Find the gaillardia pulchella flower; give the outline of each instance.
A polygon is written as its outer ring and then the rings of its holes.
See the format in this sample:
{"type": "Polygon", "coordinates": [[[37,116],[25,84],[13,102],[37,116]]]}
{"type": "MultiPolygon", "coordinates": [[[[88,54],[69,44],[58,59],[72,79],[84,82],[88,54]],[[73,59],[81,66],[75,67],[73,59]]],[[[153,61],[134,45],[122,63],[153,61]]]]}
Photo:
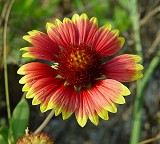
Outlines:
{"type": "Polygon", "coordinates": [[[108,112],[116,113],[117,109],[115,103],[120,104],[124,104],[125,100],[123,96],[126,96],[130,94],[129,89],[120,82],[128,82],[139,79],[144,75],[140,72],[144,67],[138,63],[141,59],[138,55],[126,54],[118,56],[107,61],[104,58],[111,56],[118,52],[124,44],[124,38],[119,36],[119,30],[111,30],[111,25],[107,24],[99,28],[97,18],[93,17],[89,19],[86,14],[74,14],[72,19],[64,18],[63,22],[57,19],[56,19],[54,24],[50,23],[46,24],[47,34],[35,30],[28,32],[29,35],[22,37],[34,46],[27,47],[20,49],[28,52],[23,54],[23,57],[27,57],[36,58],[49,61],[51,65],[44,64],[40,62],[32,62],[24,65],[18,70],[18,74],[24,75],[19,82],[24,85],[22,90],[27,92],[26,97],[29,98],[33,98],[32,103],[34,105],[40,104],[41,113],[54,108],[56,116],[62,113],[63,119],[67,119],[74,112],[79,125],[83,127],[86,124],[88,117],[91,122],[97,125],[100,117],[105,120],[108,120],[108,112]]]}

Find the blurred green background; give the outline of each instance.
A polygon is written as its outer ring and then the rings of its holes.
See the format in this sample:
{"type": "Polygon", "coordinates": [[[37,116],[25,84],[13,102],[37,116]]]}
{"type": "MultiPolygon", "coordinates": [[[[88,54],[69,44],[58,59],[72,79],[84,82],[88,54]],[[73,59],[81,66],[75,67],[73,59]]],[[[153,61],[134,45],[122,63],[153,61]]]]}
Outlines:
{"type": "MultiPolygon", "coordinates": [[[[90,18],[94,16],[98,18],[99,26],[109,23],[112,24],[112,28],[120,30],[121,34],[126,40],[125,44],[121,51],[117,54],[128,53],[143,55],[144,75],[146,74],[143,90],[141,94],[140,99],[136,99],[137,95],[137,83],[133,82],[129,84],[125,84],[130,88],[132,94],[126,98],[126,104],[124,105],[118,106],[118,110],[117,114],[109,114],[110,119],[107,121],[100,121],[100,123],[97,127],[89,122],[83,129],[76,122],[74,115],[67,120],[63,121],[61,116],[53,118],[44,130],[46,132],[54,139],[56,144],[126,144],[131,143],[131,136],[133,136],[133,123],[136,113],[134,113],[135,101],[141,105],[141,110],[142,114],[138,121],[142,122],[140,133],[140,141],[157,136],[160,132],[160,66],[158,61],[155,66],[152,60],[160,56],[160,12],[160,0],[139,0],[134,6],[134,0],[57,0],[15,0],[12,7],[8,23],[7,32],[7,61],[8,67],[9,89],[11,108],[13,110],[22,97],[21,86],[18,82],[20,78],[16,73],[19,66],[33,60],[21,58],[22,53],[19,49],[28,45],[29,44],[22,39],[22,36],[27,34],[28,31],[37,29],[46,33],[46,29],[45,28],[46,22],[53,22],[57,18],[61,20],[65,17],[70,17],[75,13],[86,13],[90,18]],[[141,49],[137,49],[138,45],[140,45],[141,49]],[[138,18],[138,23],[136,20],[136,15],[138,18]],[[136,31],[136,27],[138,27],[138,32],[136,31]],[[140,39],[136,38],[140,35],[140,39]]],[[[4,26],[5,6],[8,0],[0,0],[0,77],[0,126],[8,126],[5,96],[3,54],[3,30],[4,26]]],[[[27,100],[30,105],[30,116],[29,127],[30,131],[34,131],[43,121],[48,114],[48,112],[44,114],[39,112],[39,106],[31,106],[31,100],[27,100]]],[[[155,141],[154,144],[158,144],[158,141],[155,141]]]]}

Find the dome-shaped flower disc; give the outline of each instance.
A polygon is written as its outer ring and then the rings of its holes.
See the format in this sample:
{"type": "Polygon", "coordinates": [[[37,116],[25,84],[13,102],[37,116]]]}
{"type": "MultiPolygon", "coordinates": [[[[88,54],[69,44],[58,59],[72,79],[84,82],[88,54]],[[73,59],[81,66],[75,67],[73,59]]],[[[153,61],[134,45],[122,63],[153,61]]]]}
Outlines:
{"type": "Polygon", "coordinates": [[[26,97],[29,98],[33,98],[32,103],[34,105],[40,104],[41,113],[54,108],[56,116],[62,113],[63,119],[67,119],[73,113],[75,113],[76,118],[80,126],[84,126],[89,118],[91,122],[97,125],[100,117],[105,120],[108,120],[108,112],[116,113],[117,109],[115,103],[120,104],[124,104],[125,100],[123,96],[128,96],[130,92],[127,87],[119,82],[129,82],[140,78],[143,76],[141,72],[143,66],[137,63],[141,59],[138,55],[125,54],[114,58],[105,63],[101,60],[106,57],[111,56],[118,52],[124,44],[124,38],[119,36],[119,30],[111,30],[111,25],[107,24],[99,28],[97,18],[93,17],[89,19],[86,14],[74,14],[72,19],[64,18],[63,22],[57,19],[54,24],[50,23],[46,24],[47,34],[35,30],[28,32],[29,35],[23,37],[26,41],[30,42],[32,46],[20,49],[28,52],[23,54],[23,57],[30,57],[50,61],[51,65],[52,66],[38,62],[32,62],[24,65],[18,70],[18,74],[24,75],[19,82],[24,85],[22,90],[27,92],[26,97]]]}

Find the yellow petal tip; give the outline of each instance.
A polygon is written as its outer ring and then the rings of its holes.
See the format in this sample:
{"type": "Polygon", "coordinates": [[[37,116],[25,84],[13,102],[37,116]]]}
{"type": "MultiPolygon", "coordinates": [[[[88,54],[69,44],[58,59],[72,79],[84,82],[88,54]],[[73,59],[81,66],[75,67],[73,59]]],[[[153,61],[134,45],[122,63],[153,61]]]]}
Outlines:
{"type": "Polygon", "coordinates": [[[129,89],[125,86],[122,84],[122,95],[125,96],[132,94],[131,93],[129,89]]]}
{"type": "Polygon", "coordinates": [[[31,31],[30,31],[27,33],[31,36],[34,36],[41,31],[33,30],[31,31]]]}
{"type": "Polygon", "coordinates": [[[55,27],[55,25],[51,23],[47,22],[46,27],[46,28],[48,32],[50,28],[51,29],[55,27]]]}
{"type": "Polygon", "coordinates": [[[28,51],[29,49],[29,47],[23,47],[25,48],[20,48],[20,51],[28,51]]]}
{"type": "Polygon", "coordinates": [[[32,36],[26,35],[22,37],[24,38],[23,39],[29,42],[31,42],[31,41],[30,37],[32,36]]]}
{"type": "Polygon", "coordinates": [[[123,96],[118,96],[115,102],[115,103],[120,104],[124,104],[125,102],[125,100],[123,96]]]}
{"type": "Polygon", "coordinates": [[[118,37],[118,39],[120,42],[120,47],[122,47],[123,46],[125,42],[125,38],[123,37],[118,37]]]}
{"type": "Polygon", "coordinates": [[[17,70],[17,74],[24,75],[24,67],[22,66],[17,70]]]}
{"type": "Polygon", "coordinates": [[[28,52],[25,53],[21,56],[23,57],[27,58],[25,57],[32,58],[36,58],[28,52]]]}

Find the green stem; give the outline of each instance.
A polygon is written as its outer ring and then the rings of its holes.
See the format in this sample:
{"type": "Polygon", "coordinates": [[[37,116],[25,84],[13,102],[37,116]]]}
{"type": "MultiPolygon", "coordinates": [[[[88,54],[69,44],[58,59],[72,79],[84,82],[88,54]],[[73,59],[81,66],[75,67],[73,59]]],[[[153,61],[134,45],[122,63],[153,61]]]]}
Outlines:
{"type": "Polygon", "coordinates": [[[160,140],[160,136],[156,136],[158,137],[155,137],[142,141],[139,143],[137,144],[146,144],[160,140]]]}
{"type": "Polygon", "coordinates": [[[152,60],[149,65],[141,82],[141,89],[138,89],[137,94],[136,101],[134,107],[134,112],[132,128],[131,140],[130,143],[133,144],[137,144],[139,140],[140,136],[141,124],[142,113],[143,107],[143,93],[144,89],[148,82],[150,78],[150,77],[154,72],[154,71],[160,63],[160,50],[159,52],[152,60]]]}
{"type": "MultiPolygon", "coordinates": [[[[134,106],[133,121],[132,126],[132,130],[131,135],[130,144],[137,144],[140,138],[140,134],[142,121],[142,117],[143,103],[143,92],[146,85],[150,77],[153,73],[155,69],[158,65],[160,60],[159,53],[158,55],[154,57],[149,65],[148,69],[146,71],[142,80],[137,81],[137,87],[136,98],[134,106]]],[[[142,46],[141,47],[140,31],[140,27],[138,19],[138,13],[137,0],[132,0],[128,1],[130,13],[130,15],[132,23],[134,35],[135,44],[137,53],[142,57],[142,62],[143,64],[142,46]]]]}
{"type": "Polygon", "coordinates": [[[34,134],[36,135],[42,131],[46,126],[54,115],[54,109],[53,109],[43,122],[35,131],[34,134]]]}
{"type": "Polygon", "coordinates": [[[10,107],[9,94],[8,81],[8,77],[7,62],[7,43],[6,45],[7,41],[6,43],[7,28],[8,21],[11,9],[14,2],[14,0],[11,1],[10,3],[8,0],[8,8],[5,15],[5,19],[3,31],[3,54],[4,70],[4,76],[5,88],[6,102],[7,108],[7,112],[9,124],[10,124],[11,114],[10,107]]]}
{"type": "MultiPolygon", "coordinates": [[[[139,80],[137,82],[137,87],[136,98],[134,106],[133,120],[132,129],[131,138],[130,142],[131,144],[135,144],[139,141],[141,126],[142,107],[143,105],[143,98],[142,91],[143,93],[142,86],[142,82],[143,81],[139,80]]],[[[140,35],[140,30],[138,17],[138,13],[137,0],[131,0],[129,1],[128,1],[130,13],[130,15],[132,23],[134,35],[135,45],[138,56],[139,54],[142,58],[142,64],[143,62],[143,58],[141,42],[140,35]]]]}
{"type": "Polygon", "coordinates": [[[138,7],[137,0],[131,0],[129,1],[128,2],[130,11],[130,15],[132,23],[134,35],[135,45],[136,50],[138,55],[140,55],[142,58],[142,64],[143,62],[143,58],[142,49],[140,35],[140,27],[139,22],[138,11],[138,7]]]}
{"type": "Polygon", "coordinates": [[[157,53],[157,55],[153,57],[153,58],[148,67],[142,80],[142,89],[144,89],[150,77],[154,72],[154,71],[160,63],[160,49],[157,53]]]}

